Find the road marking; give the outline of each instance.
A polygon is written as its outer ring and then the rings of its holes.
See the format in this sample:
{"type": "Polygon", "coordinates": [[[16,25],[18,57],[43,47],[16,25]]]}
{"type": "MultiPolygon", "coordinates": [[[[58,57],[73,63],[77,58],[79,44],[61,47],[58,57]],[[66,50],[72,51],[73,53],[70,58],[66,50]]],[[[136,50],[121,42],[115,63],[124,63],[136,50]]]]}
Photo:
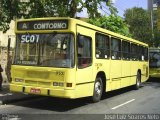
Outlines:
{"type": "Polygon", "coordinates": [[[112,108],[113,110],[118,108],[129,103],[134,101],[136,99],[131,99],[133,100],[130,100],[126,102],[119,105],[112,108]]]}
{"type": "Polygon", "coordinates": [[[7,93],[5,94],[0,94],[0,97],[6,96],[10,96],[14,94],[10,93],[7,93]]]}

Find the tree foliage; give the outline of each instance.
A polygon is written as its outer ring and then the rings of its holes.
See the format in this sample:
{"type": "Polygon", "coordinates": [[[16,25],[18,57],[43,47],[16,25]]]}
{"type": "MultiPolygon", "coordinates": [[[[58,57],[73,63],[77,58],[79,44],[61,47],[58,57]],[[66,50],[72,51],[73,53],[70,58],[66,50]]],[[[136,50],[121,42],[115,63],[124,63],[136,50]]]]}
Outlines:
{"type": "Polygon", "coordinates": [[[9,0],[5,1],[1,0],[0,3],[0,30],[7,31],[5,30],[9,29],[9,24],[7,24],[11,22],[9,21],[13,18],[11,18],[12,13],[11,15],[9,4],[11,7],[12,2],[9,0]]]}
{"type": "Polygon", "coordinates": [[[110,0],[29,0],[29,2],[23,2],[23,0],[1,0],[0,5],[0,30],[4,31],[5,33],[9,28],[9,24],[11,21],[12,20],[16,18],[28,18],[47,17],[59,16],[62,17],[76,17],[76,13],[78,12],[82,12],[84,8],[86,8],[89,16],[89,18],[99,17],[100,15],[99,10],[97,9],[102,9],[102,3],[107,5],[112,13],[115,9],[110,2],[110,0]]]}
{"type": "Polygon", "coordinates": [[[151,46],[158,47],[160,47],[160,32],[156,27],[153,31],[154,33],[152,43],[151,41],[151,46]]]}
{"type": "Polygon", "coordinates": [[[125,15],[124,13],[126,23],[129,25],[129,29],[134,38],[143,42],[145,42],[149,44],[152,44],[152,35],[151,22],[150,15],[148,11],[143,9],[144,8],[139,8],[135,7],[131,9],[127,9],[125,12],[125,15]]]}
{"type": "Polygon", "coordinates": [[[120,34],[126,36],[131,37],[131,33],[130,35],[129,30],[127,25],[122,18],[118,16],[110,15],[111,16],[106,17],[108,16],[103,16],[98,18],[90,19],[88,22],[92,24],[106,29],[120,34]]]}

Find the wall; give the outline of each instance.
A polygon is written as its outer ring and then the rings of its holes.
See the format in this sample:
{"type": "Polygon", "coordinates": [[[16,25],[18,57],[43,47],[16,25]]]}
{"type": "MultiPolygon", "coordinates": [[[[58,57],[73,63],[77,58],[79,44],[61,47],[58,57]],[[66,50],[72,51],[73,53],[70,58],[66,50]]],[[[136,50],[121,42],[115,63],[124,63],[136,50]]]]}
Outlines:
{"type": "Polygon", "coordinates": [[[4,32],[0,31],[0,64],[2,65],[3,71],[2,75],[4,80],[4,82],[8,82],[5,69],[6,69],[7,65],[7,50],[8,42],[8,38],[11,38],[11,42],[10,47],[13,48],[15,47],[15,35],[14,31],[15,27],[15,22],[13,21],[11,21],[10,28],[6,33],[2,33],[4,32]]]}

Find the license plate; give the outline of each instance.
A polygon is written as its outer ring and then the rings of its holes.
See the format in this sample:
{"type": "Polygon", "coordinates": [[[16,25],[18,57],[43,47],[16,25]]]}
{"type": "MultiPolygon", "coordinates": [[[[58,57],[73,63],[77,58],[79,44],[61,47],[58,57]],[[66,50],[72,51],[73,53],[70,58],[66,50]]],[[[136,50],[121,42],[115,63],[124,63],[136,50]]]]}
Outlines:
{"type": "Polygon", "coordinates": [[[30,90],[31,93],[40,94],[41,92],[41,90],[40,89],[32,88],[30,90]]]}

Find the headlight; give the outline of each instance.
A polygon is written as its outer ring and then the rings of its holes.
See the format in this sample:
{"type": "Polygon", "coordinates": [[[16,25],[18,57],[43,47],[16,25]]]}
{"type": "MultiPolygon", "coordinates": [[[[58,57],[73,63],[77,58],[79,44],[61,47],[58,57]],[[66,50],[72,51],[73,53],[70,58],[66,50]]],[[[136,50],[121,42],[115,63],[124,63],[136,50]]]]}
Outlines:
{"type": "Polygon", "coordinates": [[[64,85],[64,83],[58,82],[53,82],[53,86],[58,86],[63,87],[64,85]]]}
{"type": "Polygon", "coordinates": [[[24,80],[23,79],[15,78],[15,82],[24,82],[24,80]]]}

